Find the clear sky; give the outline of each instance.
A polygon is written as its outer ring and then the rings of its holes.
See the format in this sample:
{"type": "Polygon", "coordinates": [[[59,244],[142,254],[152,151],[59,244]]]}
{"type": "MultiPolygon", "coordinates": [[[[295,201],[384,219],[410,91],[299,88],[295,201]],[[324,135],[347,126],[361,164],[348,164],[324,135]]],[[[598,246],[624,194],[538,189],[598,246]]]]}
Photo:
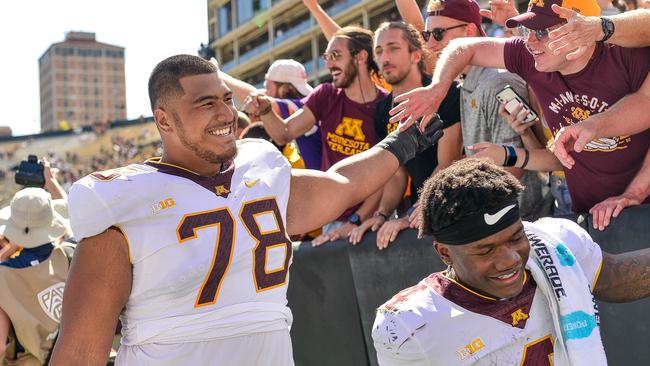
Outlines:
{"type": "Polygon", "coordinates": [[[14,136],[40,132],[40,118],[38,60],[51,44],[63,41],[67,31],[80,31],[95,32],[99,42],[125,47],[127,119],[151,115],[147,92],[148,77],[153,67],[161,60],[172,55],[182,53],[196,54],[201,42],[208,43],[207,0],[114,0],[110,1],[88,0],[33,0],[29,1],[0,1],[0,126],[11,126],[14,136]]]}

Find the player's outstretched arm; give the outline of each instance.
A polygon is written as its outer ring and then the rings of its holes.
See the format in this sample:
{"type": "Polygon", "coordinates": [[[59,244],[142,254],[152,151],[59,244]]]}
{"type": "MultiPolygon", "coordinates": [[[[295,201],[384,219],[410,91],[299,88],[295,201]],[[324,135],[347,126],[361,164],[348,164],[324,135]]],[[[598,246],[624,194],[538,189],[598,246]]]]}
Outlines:
{"type": "Polygon", "coordinates": [[[637,300],[646,297],[650,296],[650,248],[619,254],[611,254],[603,252],[603,261],[601,271],[593,292],[594,295],[597,299],[609,302],[625,302],[637,300]]]}
{"type": "Polygon", "coordinates": [[[337,163],[325,172],[310,170],[292,170],[291,189],[287,212],[287,231],[291,235],[307,232],[334,220],[347,208],[356,204],[380,189],[394,175],[398,168],[420,152],[438,141],[442,134],[442,121],[438,118],[428,125],[423,134],[414,125],[408,131],[392,133],[374,147],[362,153],[347,158],[337,163]]]}
{"type": "Polygon", "coordinates": [[[119,314],[124,307],[131,291],[132,276],[128,245],[122,233],[117,228],[110,228],[102,233],[82,240],[76,249],[64,291],[63,309],[60,333],[49,365],[106,365],[119,314]]]}

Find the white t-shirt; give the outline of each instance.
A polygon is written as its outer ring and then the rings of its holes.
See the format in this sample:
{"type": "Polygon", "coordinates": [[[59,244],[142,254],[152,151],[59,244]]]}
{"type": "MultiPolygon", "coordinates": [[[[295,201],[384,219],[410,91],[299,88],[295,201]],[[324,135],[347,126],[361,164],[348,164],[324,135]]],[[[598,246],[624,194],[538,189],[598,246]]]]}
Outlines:
{"type": "MultiPolygon", "coordinates": [[[[424,279],[417,285],[402,291],[378,309],[372,333],[375,347],[380,365],[445,365],[552,365],[554,341],[556,337],[548,302],[535,283],[531,275],[527,273],[523,290],[518,296],[510,299],[495,299],[478,294],[438,272],[424,279]]],[[[576,258],[588,281],[594,286],[601,266],[602,254],[600,248],[583,229],[571,221],[562,219],[544,219],[534,223],[523,223],[527,233],[546,232],[552,234],[569,248],[576,258]]]]}
{"type": "Polygon", "coordinates": [[[122,344],[128,346],[152,343],[169,344],[203,341],[287,329],[293,319],[287,305],[286,293],[291,254],[291,242],[285,232],[286,212],[289,197],[291,169],[287,161],[272,144],[258,139],[238,140],[238,153],[233,163],[214,177],[201,177],[185,169],[153,160],[109,171],[94,173],[75,183],[69,196],[69,209],[73,231],[80,240],[100,233],[112,226],[119,228],[127,239],[133,271],[132,291],[121,317],[123,328],[122,344]]]}

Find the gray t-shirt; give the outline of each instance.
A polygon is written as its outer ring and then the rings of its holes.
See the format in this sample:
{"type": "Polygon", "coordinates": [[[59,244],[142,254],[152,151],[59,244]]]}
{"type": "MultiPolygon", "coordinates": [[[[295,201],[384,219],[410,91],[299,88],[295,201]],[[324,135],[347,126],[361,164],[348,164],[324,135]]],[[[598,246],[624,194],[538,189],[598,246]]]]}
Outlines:
{"type": "MultiPolygon", "coordinates": [[[[491,142],[496,144],[523,147],[523,143],[520,137],[509,125],[506,119],[498,114],[499,104],[495,97],[506,85],[510,85],[521,97],[528,101],[528,92],[524,81],[518,76],[501,69],[487,68],[472,66],[467,74],[461,87],[461,123],[463,143],[467,157],[475,154],[465,147],[481,142],[491,142]]],[[[543,182],[537,171],[526,171],[520,182],[526,187],[519,198],[521,216],[528,219],[535,219],[546,214],[543,209],[544,203],[543,197],[546,190],[543,190],[543,182]]]]}

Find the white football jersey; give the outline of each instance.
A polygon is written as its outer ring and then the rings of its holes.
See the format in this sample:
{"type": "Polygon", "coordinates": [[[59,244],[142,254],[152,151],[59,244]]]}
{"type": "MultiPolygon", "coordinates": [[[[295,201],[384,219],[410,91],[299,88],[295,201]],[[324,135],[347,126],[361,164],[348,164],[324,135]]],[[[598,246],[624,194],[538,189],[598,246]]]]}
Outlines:
{"type": "Polygon", "coordinates": [[[121,317],[123,328],[122,345],[135,345],[151,343],[166,344],[203,341],[287,329],[293,319],[285,298],[292,255],[291,241],[285,231],[286,213],[289,196],[291,171],[287,161],[274,146],[261,139],[238,140],[238,154],[232,163],[214,177],[202,177],[188,170],[152,159],[144,163],[92,174],[75,183],[69,196],[69,209],[73,231],[78,240],[98,234],[112,226],[119,228],[127,239],[133,271],[133,281],[130,296],[121,317]]]}
{"type": "MultiPolygon", "coordinates": [[[[524,366],[553,365],[553,348],[556,337],[548,301],[534,281],[530,273],[526,273],[524,288],[518,296],[508,299],[495,299],[479,294],[438,272],[431,275],[410,288],[403,290],[379,308],[372,333],[375,347],[380,365],[495,365],[502,366],[509,365],[524,366]]],[[[571,250],[593,288],[597,279],[602,259],[600,247],[576,224],[568,220],[548,218],[532,223],[523,222],[527,233],[543,232],[551,234],[571,250]]]]}

